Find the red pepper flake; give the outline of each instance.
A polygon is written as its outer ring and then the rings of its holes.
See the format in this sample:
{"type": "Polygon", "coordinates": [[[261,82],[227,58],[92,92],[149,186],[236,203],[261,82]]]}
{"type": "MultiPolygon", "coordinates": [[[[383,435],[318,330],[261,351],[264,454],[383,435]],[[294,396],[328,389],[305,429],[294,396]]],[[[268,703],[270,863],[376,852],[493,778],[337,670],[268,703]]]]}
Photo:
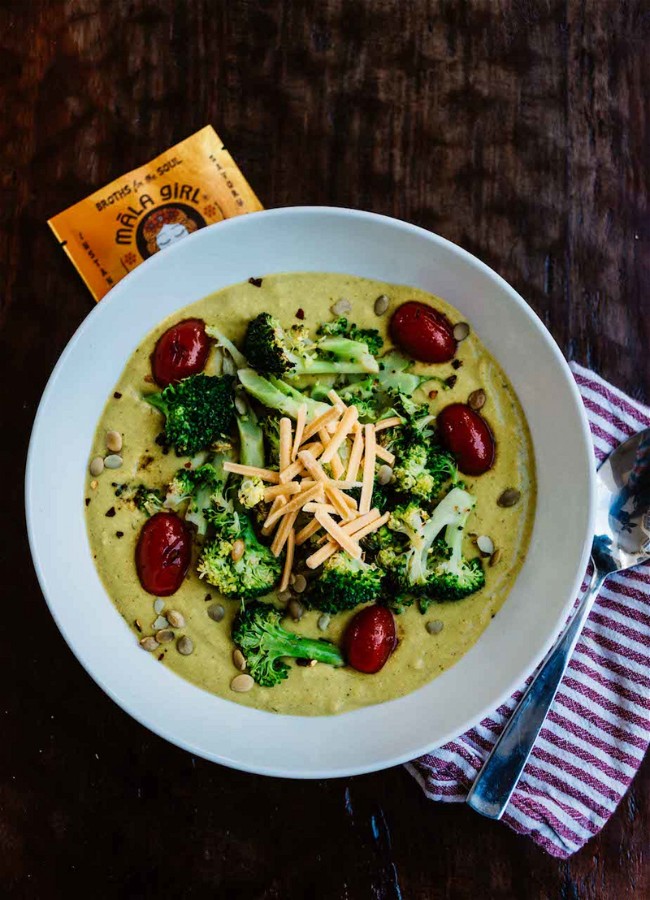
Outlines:
{"type": "Polygon", "coordinates": [[[302,320],[305,318],[305,314],[303,308],[299,308],[296,313],[296,318],[300,319],[298,320],[302,320]]]}
{"type": "Polygon", "coordinates": [[[138,632],[142,633],[142,629],[141,624],[137,618],[135,621],[134,619],[134,625],[138,632]]]}
{"type": "Polygon", "coordinates": [[[454,369],[456,370],[460,368],[463,364],[462,360],[458,359],[454,359],[451,364],[454,369]]]}
{"type": "Polygon", "coordinates": [[[164,652],[162,653],[160,653],[158,657],[158,661],[162,661],[165,655],[164,652]]]}
{"type": "Polygon", "coordinates": [[[90,503],[92,498],[88,497],[86,498],[85,499],[85,504],[87,507],[90,503]]]}
{"type": "Polygon", "coordinates": [[[431,400],[435,399],[438,395],[438,391],[436,390],[431,390],[428,395],[431,400]]]}
{"type": "Polygon", "coordinates": [[[262,278],[258,277],[252,277],[248,279],[249,284],[256,287],[260,288],[262,286],[263,280],[262,278]]]}
{"type": "Polygon", "coordinates": [[[115,516],[116,515],[116,511],[114,507],[110,507],[105,514],[105,516],[111,518],[115,516]]]}
{"type": "Polygon", "coordinates": [[[153,384],[155,382],[154,381],[153,377],[149,374],[148,374],[144,376],[144,381],[147,383],[153,384]]]}
{"type": "Polygon", "coordinates": [[[122,393],[115,391],[113,396],[114,396],[115,399],[121,399],[122,395],[122,393]]]}
{"type": "Polygon", "coordinates": [[[209,593],[207,593],[204,599],[206,601],[204,602],[208,602],[212,599],[212,595],[209,593]]]}
{"type": "Polygon", "coordinates": [[[449,388],[453,388],[456,383],[458,376],[456,375],[452,375],[445,379],[445,383],[449,388]]]}
{"type": "Polygon", "coordinates": [[[187,469],[191,469],[192,467],[192,463],[190,462],[188,462],[184,464],[184,467],[187,469]]]}
{"type": "Polygon", "coordinates": [[[116,536],[117,538],[121,538],[124,536],[124,532],[120,531],[116,531],[116,536]]]}

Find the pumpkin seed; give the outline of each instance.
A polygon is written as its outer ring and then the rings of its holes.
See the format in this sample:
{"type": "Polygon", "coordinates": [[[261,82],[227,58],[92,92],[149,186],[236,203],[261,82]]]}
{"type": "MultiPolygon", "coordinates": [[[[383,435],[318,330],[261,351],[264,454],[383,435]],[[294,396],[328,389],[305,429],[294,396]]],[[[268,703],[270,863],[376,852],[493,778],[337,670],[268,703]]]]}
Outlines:
{"type": "Polygon", "coordinates": [[[453,336],[456,341],[460,342],[467,338],[470,332],[470,327],[468,323],[464,322],[460,322],[455,325],[453,329],[453,336]]]}
{"type": "Polygon", "coordinates": [[[342,298],[332,305],[331,310],[332,313],[338,316],[346,314],[350,312],[352,308],[351,303],[347,300],[342,298]]]}
{"type": "Polygon", "coordinates": [[[106,432],[105,441],[107,449],[113,453],[119,453],[123,445],[123,439],[121,433],[113,430],[106,432]]]}
{"type": "Polygon", "coordinates": [[[243,654],[239,648],[235,648],[232,655],[232,660],[235,667],[241,672],[245,671],[246,665],[246,660],[243,654]]]}
{"type": "Polygon", "coordinates": [[[300,594],[304,592],[307,586],[307,582],[305,576],[300,573],[296,575],[293,584],[293,588],[295,592],[300,594]]]}
{"type": "Polygon", "coordinates": [[[377,475],[377,480],[380,485],[385,485],[389,483],[392,479],[393,475],[393,469],[389,465],[385,464],[379,468],[377,475]]]}
{"type": "Polygon", "coordinates": [[[468,400],[468,404],[473,411],[478,411],[485,405],[486,399],[486,392],[482,389],[478,389],[469,394],[468,400]]]}
{"type": "Polygon", "coordinates": [[[90,464],[89,469],[91,476],[99,476],[103,472],[104,468],[104,459],[98,456],[93,459],[90,464]]]}
{"type": "Polygon", "coordinates": [[[476,544],[478,548],[482,555],[487,556],[491,556],[494,551],[494,544],[492,540],[489,536],[485,535],[481,535],[476,539],[476,544]]]}
{"type": "Polygon", "coordinates": [[[213,603],[207,610],[208,615],[213,621],[217,622],[221,622],[225,615],[225,610],[224,606],[218,603],[213,603]]]}
{"type": "Polygon", "coordinates": [[[157,649],[159,645],[155,637],[151,636],[148,636],[141,639],[139,643],[140,643],[141,648],[148,652],[151,652],[157,649]]]}
{"type": "Polygon", "coordinates": [[[185,625],[185,619],[183,615],[176,610],[172,610],[167,613],[167,618],[170,625],[174,628],[183,628],[185,625]]]}
{"type": "Polygon", "coordinates": [[[425,626],[428,633],[434,635],[438,634],[442,631],[444,627],[444,623],[440,620],[432,620],[427,622],[425,626]]]}
{"type": "Polygon", "coordinates": [[[504,490],[497,500],[497,505],[504,508],[508,508],[513,506],[520,500],[521,494],[519,490],[513,488],[509,488],[504,490]]]}
{"type": "Polygon", "coordinates": [[[155,634],[156,641],[160,644],[171,642],[174,638],[174,632],[170,629],[163,629],[159,631],[155,634]]]}
{"type": "Polygon", "coordinates": [[[376,300],[374,306],[374,311],[377,316],[381,316],[384,315],[388,308],[389,304],[389,299],[387,295],[380,295],[376,300]]]}
{"type": "Polygon", "coordinates": [[[299,621],[302,617],[304,613],[304,606],[297,599],[293,599],[289,601],[288,610],[291,616],[295,621],[299,621]]]}
{"type": "Polygon", "coordinates": [[[123,463],[122,457],[116,454],[112,454],[104,457],[104,464],[106,468],[111,469],[117,469],[121,467],[123,463]]]}
{"type": "Polygon", "coordinates": [[[502,550],[497,548],[494,552],[490,558],[489,563],[490,566],[495,566],[500,560],[502,556],[502,550]]]}
{"type": "Polygon", "coordinates": [[[277,597],[282,604],[286,604],[292,597],[292,593],[289,589],[278,592],[277,597]]]}
{"type": "Polygon", "coordinates": [[[243,539],[237,539],[233,544],[231,551],[231,557],[234,562],[238,561],[244,554],[245,546],[243,539]]]}
{"type": "Polygon", "coordinates": [[[254,680],[249,674],[240,674],[233,678],[230,684],[231,689],[235,692],[241,692],[241,693],[250,691],[254,685],[254,680]]]}
{"type": "Polygon", "coordinates": [[[330,614],[322,614],[318,619],[317,625],[320,631],[326,631],[330,623],[331,619],[330,614]]]}
{"type": "Polygon", "coordinates": [[[184,635],[179,638],[176,645],[178,652],[182,655],[186,656],[191,654],[194,650],[194,645],[192,640],[188,636],[184,635]]]}

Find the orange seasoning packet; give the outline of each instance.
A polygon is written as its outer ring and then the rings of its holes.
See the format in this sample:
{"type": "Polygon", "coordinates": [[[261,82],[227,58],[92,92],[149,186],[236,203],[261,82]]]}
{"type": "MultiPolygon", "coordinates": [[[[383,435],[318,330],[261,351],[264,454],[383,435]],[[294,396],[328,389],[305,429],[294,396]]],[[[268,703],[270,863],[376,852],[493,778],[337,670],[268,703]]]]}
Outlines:
{"type": "Polygon", "coordinates": [[[143,261],[205,225],[263,208],[233,159],[212,127],[208,126],[168,150],[150,162],[130,172],[54,217],[48,223],[96,300],[100,300],[118,281],[143,261]]]}

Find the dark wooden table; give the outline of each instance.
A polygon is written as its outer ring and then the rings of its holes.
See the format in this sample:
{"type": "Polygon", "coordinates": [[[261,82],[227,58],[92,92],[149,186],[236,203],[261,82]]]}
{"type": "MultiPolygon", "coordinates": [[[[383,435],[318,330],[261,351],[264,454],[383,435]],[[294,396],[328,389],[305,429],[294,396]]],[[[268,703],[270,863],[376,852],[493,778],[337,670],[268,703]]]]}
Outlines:
{"type": "MultiPolygon", "coordinates": [[[[190,896],[303,898],[644,898],[650,896],[650,761],[643,767],[619,809],[600,835],[569,862],[554,861],[528,841],[464,808],[430,803],[402,768],[353,779],[305,784],[248,776],[202,762],[153,736],[125,715],[95,686],[69,652],[46,609],[32,569],[24,529],[21,479],[30,429],[41,391],[61,350],[93,302],[46,227],[45,219],[206,124],[214,124],[267,206],[319,203],[364,208],[397,216],[439,232],[493,265],[535,307],[565,351],[642,399],[650,395],[650,225],[647,202],[650,185],[650,5],[634,0],[341,0],[194,2],[190,0],[4,0],[0,10],[0,259],[2,438],[2,700],[0,707],[0,895],[32,898],[190,896]]],[[[66,447],[52,447],[52,467],[66,447]]]]}

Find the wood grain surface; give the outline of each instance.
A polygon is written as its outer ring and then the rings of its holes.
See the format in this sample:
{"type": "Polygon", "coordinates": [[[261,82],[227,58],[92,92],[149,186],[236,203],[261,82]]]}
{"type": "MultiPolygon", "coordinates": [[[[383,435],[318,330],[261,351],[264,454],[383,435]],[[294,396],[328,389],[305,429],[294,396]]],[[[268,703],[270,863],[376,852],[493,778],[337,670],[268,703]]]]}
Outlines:
{"type": "MultiPolygon", "coordinates": [[[[216,127],[266,206],[317,203],[357,207],[394,215],[434,230],[478,255],[506,278],[535,307],[568,356],[588,364],[640,399],[650,400],[650,222],[647,209],[650,184],[650,5],[636,0],[248,0],[65,0],[4,0],[0,6],[0,361],[1,409],[3,626],[0,764],[0,894],[4,897],[49,897],[406,898],[645,898],[650,896],[650,761],[645,765],[605,830],[568,862],[558,862],[500,824],[481,819],[466,808],[430,803],[402,768],[360,778],[302,784],[239,774],[193,758],[148,733],[118,709],[86,675],[63,642],[44,604],[33,572],[24,530],[22,475],[29,434],[41,391],[60,352],[93,303],[47,228],[46,218],[210,122],[216,127]]],[[[52,467],[66,447],[52,447],[52,467]]]]}

